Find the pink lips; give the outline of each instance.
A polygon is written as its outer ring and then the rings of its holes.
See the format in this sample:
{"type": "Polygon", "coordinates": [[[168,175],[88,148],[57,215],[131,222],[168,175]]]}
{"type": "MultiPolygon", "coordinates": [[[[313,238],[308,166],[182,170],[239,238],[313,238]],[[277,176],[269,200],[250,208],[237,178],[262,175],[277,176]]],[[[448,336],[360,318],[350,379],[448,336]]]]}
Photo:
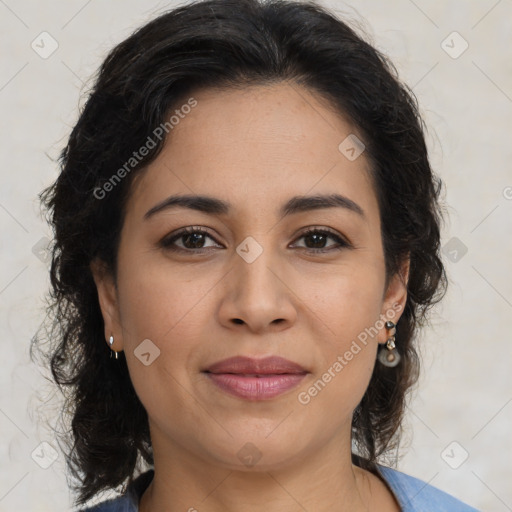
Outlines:
{"type": "Polygon", "coordinates": [[[273,356],[261,359],[256,359],[238,356],[217,362],[203,371],[218,387],[235,396],[250,400],[263,400],[275,397],[297,386],[309,372],[296,363],[277,356],[273,356]]]}

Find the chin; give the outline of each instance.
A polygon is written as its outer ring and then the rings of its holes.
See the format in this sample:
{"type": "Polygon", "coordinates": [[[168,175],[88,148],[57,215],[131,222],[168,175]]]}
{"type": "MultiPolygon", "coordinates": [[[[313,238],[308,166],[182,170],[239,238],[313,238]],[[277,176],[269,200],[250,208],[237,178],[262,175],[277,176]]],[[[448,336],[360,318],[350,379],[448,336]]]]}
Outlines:
{"type": "Polygon", "coordinates": [[[214,465],[233,471],[254,472],[273,471],[292,467],[296,462],[299,450],[292,437],[283,431],[279,436],[275,432],[269,437],[264,433],[253,435],[236,434],[231,432],[233,436],[223,442],[217,440],[208,445],[208,452],[207,457],[211,459],[214,465]]]}

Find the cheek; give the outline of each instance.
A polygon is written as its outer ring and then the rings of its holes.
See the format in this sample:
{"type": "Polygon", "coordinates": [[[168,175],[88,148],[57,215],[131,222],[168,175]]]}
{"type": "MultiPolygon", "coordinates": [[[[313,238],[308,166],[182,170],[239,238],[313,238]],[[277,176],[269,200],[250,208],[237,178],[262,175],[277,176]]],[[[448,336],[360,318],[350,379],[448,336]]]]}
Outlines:
{"type": "Polygon", "coordinates": [[[200,278],[189,273],[174,271],[168,263],[151,263],[148,259],[131,257],[122,261],[123,265],[119,265],[118,285],[120,317],[122,328],[124,349],[131,377],[135,388],[144,396],[140,399],[149,407],[155,390],[165,381],[167,387],[177,387],[169,396],[179,396],[180,392],[178,382],[186,382],[194,368],[194,360],[204,336],[204,327],[211,317],[207,296],[215,282],[213,275],[204,275],[200,278]]]}
{"type": "Polygon", "coordinates": [[[184,325],[199,325],[202,312],[202,300],[214,284],[213,276],[204,274],[199,278],[191,272],[180,271],[163,259],[159,261],[152,255],[138,257],[136,253],[129,258],[125,259],[119,273],[120,318],[128,339],[123,335],[124,341],[131,345],[147,338],[151,339],[157,344],[167,344],[168,340],[172,340],[184,325]]]}
{"type": "Polygon", "coordinates": [[[383,274],[377,269],[373,270],[367,266],[352,265],[312,279],[301,279],[296,282],[297,295],[301,297],[308,309],[315,313],[314,317],[319,325],[323,324],[329,339],[341,348],[350,339],[356,337],[361,331],[375,324],[378,319],[381,310],[384,281],[383,274]]]}
{"type": "Polygon", "coordinates": [[[190,403],[189,387],[190,375],[195,371],[194,362],[204,336],[204,326],[208,318],[208,300],[203,300],[215,282],[212,278],[194,279],[184,273],[172,272],[168,268],[160,268],[156,265],[145,265],[140,262],[127,264],[119,273],[120,316],[122,327],[124,349],[131,380],[138,396],[151,417],[165,423],[167,417],[183,414],[183,403],[190,403]]]}
{"type": "Polygon", "coordinates": [[[317,337],[317,347],[322,364],[314,378],[309,384],[300,390],[305,392],[299,399],[299,404],[311,403],[313,409],[318,408],[319,415],[324,407],[331,409],[334,416],[341,420],[352,412],[361,399],[369,383],[375,363],[378,345],[375,337],[382,323],[380,319],[382,292],[384,284],[381,273],[352,267],[345,273],[338,273],[330,278],[328,286],[310,288],[307,305],[315,314],[317,324],[324,335],[317,337]]]}

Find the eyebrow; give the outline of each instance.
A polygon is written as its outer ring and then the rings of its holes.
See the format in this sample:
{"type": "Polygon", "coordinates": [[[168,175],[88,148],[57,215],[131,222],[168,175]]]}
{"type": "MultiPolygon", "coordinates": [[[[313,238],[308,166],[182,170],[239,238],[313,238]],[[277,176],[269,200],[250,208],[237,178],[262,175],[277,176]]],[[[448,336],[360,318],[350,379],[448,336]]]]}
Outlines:
{"type": "MultiPolygon", "coordinates": [[[[162,211],[180,207],[194,210],[213,215],[227,215],[230,211],[232,207],[229,202],[213,197],[202,195],[174,195],[165,199],[154,206],[144,214],[144,219],[148,219],[157,213],[162,211]]],[[[329,195],[295,196],[288,200],[281,208],[279,213],[282,217],[302,212],[320,209],[339,207],[353,212],[366,219],[363,209],[356,203],[352,200],[339,194],[331,194],[329,195]]]]}

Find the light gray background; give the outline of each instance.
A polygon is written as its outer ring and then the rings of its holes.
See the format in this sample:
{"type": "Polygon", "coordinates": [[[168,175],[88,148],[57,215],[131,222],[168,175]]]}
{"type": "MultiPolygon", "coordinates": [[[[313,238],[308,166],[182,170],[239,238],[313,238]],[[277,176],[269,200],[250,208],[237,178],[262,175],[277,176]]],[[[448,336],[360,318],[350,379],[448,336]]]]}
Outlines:
{"type": "MultiPolygon", "coordinates": [[[[422,335],[423,371],[419,387],[408,410],[404,443],[399,468],[449,492],[483,511],[512,511],[512,480],[510,468],[512,449],[511,331],[512,301],[512,152],[511,148],[512,104],[512,0],[392,1],[356,0],[349,4],[339,1],[321,2],[364,27],[376,46],[392,57],[403,79],[413,86],[429,129],[428,140],[433,165],[446,184],[450,221],[443,229],[443,243],[451,287],[443,305],[435,310],[432,327],[422,335]]],[[[37,393],[46,397],[50,389],[28,357],[29,341],[41,323],[48,280],[44,252],[36,257],[32,247],[44,246],[51,232],[40,217],[36,194],[57,177],[55,161],[78,114],[79,98],[108,50],[131,33],[133,29],[176,2],[76,0],[68,1],[0,0],[0,61],[1,161],[0,219],[2,238],[0,280],[2,365],[0,387],[0,510],[70,511],[70,501],[62,455],[52,433],[39,424],[37,393]],[[32,40],[41,52],[51,49],[49,38],[41,42],[45,30],[58,42],[58,49],[45,60],[31,48],[32,40]],[[34,461],[51,464],[53,451],[43,441],[57,449],[58,459],[45,470],[34,461]]],[[[56,421],[59,407],[47,405],[44,411],[56,421]]]]}

